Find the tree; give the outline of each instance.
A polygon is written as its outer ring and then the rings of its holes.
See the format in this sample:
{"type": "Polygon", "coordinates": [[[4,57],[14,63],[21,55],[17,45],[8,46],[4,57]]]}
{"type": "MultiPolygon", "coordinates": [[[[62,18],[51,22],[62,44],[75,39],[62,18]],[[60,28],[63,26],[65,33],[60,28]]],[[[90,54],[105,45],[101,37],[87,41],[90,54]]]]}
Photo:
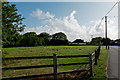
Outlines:
{"type": "MultiPolygon", "coordinates": [[[[0,45],[2,45],[2,23],[1,25],[2,21],[1,18],[2,20],[2,2],[0,0],[0,45]]],[[[2,47],[3,46],[0,46],[0,51],[2,47]]]]}
{"type": "Polygon", "coordinates": [[[67,40],[67,37],[64,33],[60,32],[58,33],[56,33],[52,35],[52,39],[61,40],[67,40]]]}
{"type": "Polygon", "coordinates": [[[60,32],[58,33],[56,33],[52,35],[52,38],[50,42],[50,45],[68,45],[69,41],[68,43],[67,37],[64,33],[60,32]]]}
{"type": "Polygon", "coordinates": [[[95,37],[97,38],[92,38],[91,44],[94,45],[102,45],[101,40],[102,42],[102,38],[100,37],[95,37]]]}
{"type": "Polygon", "coordinates": [[[42,41],[42,45],[47,46],[49,44],[51,37],[52,36],[45,32],[42,33],[41,32],[38,36],[38,37],[40,41],[40,44],[42,41]]]}
{"type": "Polygon", "coordinates": [[[117,45],[120,46],[120,39],[116,39],[115,42],[117,42],[117,45]]]}
{"type": "Polygon", "coordinates": [[[27,32],[29,33],[25,33],[23,36],[23,38],[21,42],[22,46],[37,46],[39,41],[39,40],[36,33],[34,32],[27,32]]]}
{"type": "Polygon", "coordinates": [[[84,43],[84,40],[80,39],[76,39],[76,40],[71,43],[84,43]]]}
{"type": "MultiPolygon", "coordinates": [[[[104,38],[101,40],[102,44],[102,45],[106,45],[106,38],[104,38]]],[[[110,45],[112,43],[110,38],[107,38],[107,45],[110,45]]]]}
{"type": "MultiPolygon", "coordinates": [[[[106,38],[98,37],[94,38],[93,38],[91,42],[92,45],[106,45],[106,38]]],[[[107,38],[107,43],[108,45],[112,45],[113,43],[113,41],[109,38],[107,38]]]]}
{"type": "Polygon", "coordinates": [[[2,35],[3,47],[10,47],[15,46],[19,43],[17,42],[19,38],[17,37],[21,37],[20,36],[19,32],[22,32],[24,30],[25,26],[26,25],[22,25],[22,20],[23,22],[24,17],[20,17],[23,15],[17,13],[18,10],[14,4],[10,5],[9,2],[3,2],[2,5],[2,35]]]}

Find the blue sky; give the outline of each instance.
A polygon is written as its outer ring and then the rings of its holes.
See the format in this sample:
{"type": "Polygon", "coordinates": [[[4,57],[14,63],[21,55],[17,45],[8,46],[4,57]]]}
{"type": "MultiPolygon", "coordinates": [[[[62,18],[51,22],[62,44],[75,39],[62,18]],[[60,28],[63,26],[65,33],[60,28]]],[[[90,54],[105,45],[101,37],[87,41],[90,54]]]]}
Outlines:
{"type": "MultiPolygon", "coordinates": [[[[85,26],[85,28],[93,27],[96,25],[97,21],[99,22],[99,21],[110,9],[115,3],[109,2],[11,2],[11,4],[16,4],[16,6],[18,9],[18,13],[22,14],[26,19],[23,22],[23,24],[26,24],[26,28],[25,32],[32,31],[34,31],[38,33],[43,32],[47,31],[51,34],[55,33],[53,32],[55,31],[45,30],[43,28],[43,31],[41,27],[44,27],[46,29],[50,28],[54,26],[54,28],[62,27],[60,25],[63,23],[68,31],[68,24],[74,25],[72,27],[75,25],[78,26],[82,27],[82,29],[85,29],[81,26],[85,26]],[[61,22],[65,20],[63,19],[72,14],[73,12],[73,17],[70,17],[70,20],[74,22],[75,20],[75,23],[69,22],[66,27],[65,23],[61,22]],[[37,14],[37,9],[39,12],[42,11],[42,14],[39,16],[44,16],[45,18],[44,19],[38,18],[37,17],[35,14],[37,14]],[[54,22],[57,21],[56,23],[61,24],[57,27],[54,25],[51,24],[54,22]],[[50,13],[49,18],[47,18],[46,19],[45,15],[48,11],[50,13]],[[37,27],[41,28],[39,31],[32,28],[37,28],[37,27]],[[50,16],[55,16],[52,18],[50,18],[50,16]],[[46,22],[48,19],[49,21],[50,22],[46,22]],[[50,21],[51,19],[52,21],[51,23],[50,21]],[[33,16],[30,15],[32,14],[33,16]],[[48,26],[50,27],[45,27],[48,26]],[[49,24],[51,25],[48,25],[49,24]]],[[[56,29],[55,32],[60,32],[58,31],[64,32],[69,36],[70,40],[74,40],[71,38],[73,35],[70,36],[70,31],[68,34],[64,29],[58,28],[60,29],[56,29]]],[[[117,16],[117,7],[115,7],[108,16],[117,16]]],[[[118,24],[115,22],[117,22],[113,17],[109,17],[112,21],[113,19],[115,23],[114,24],[114,25],[118,24]]],[[[83,38],[84,37],[79,35],[73,38],[82,38],[88,40],[86,39],[88,38],[83,38]]],[[[91,35],[93,34],[89,34],[87,35],[91,35]]],[[[74,33],[77,34],[79,33],[74,33]]],[[[97,35],[99,34],[94,34],[97,35]]],[[[102,36],[104,35],[99,35],[102,36]]],[[[68,20],[67,18],[66,20],[68,20]]],[[[87,31],[89,31],[88,29],[87,31]]],[[[86,34],[85,32],[84,34],[86,34]]],[[[72,31],[71,32],[72,34],[72,31]]]]}
{"type": "MultiPolygon", "coordinates": [[[[24,20],[24,24],[26,24],[28,28],[29,27],[35,27],[41,25],[41,23],[40,25],[41,20],[35,20],[37,19],[32,17],[31,18],[30,13],[32,13],[32,11],[34,11],[38,8],[45,12],[49,11],[50,13],[55,14],[55,17],[58,18],[63,17],[68,15],[74,10],[76,10],[76,13],[75,18],[78,20],[79,24],[84,25],[88,25],[86,24],[92,25],[88,23],[90,22],[88,21],[100,19],[108,12],[108,10],[115,4],[111,2],[100,2],[102,3],[98,2],[57,2],[59,3],[55,2],[15,2],[17,3],[13,3],[11,4],[16,4],[17,7],[19,11],[19,13],[23,14],[23,15],[26,19],[24,20]]],[[[111,12],[113,15],[113,17],[115,13],[113,12],[115,11],[117,13],[115,10],[111,12]]]]}
{"type": "Polygon", "coordinates": [[[26,0],[9,0],[7,1],[14,2],[117,2],[119,0],[28,0],[30,1],[26,0]]]}

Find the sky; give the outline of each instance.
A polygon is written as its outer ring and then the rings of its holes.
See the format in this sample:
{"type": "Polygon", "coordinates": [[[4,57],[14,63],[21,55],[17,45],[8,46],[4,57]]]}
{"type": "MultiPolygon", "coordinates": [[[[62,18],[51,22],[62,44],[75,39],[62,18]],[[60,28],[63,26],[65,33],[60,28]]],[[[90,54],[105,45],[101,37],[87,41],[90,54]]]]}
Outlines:
{"type": "Polygon", "coordinates": [[[8,0],[6,1],[13,2],[117,2],[119,0],[28,0],[30,1],[26,0],[8,0]]]}
{"type": "MultiPolygon", "coordinates": [[[[82,39],[86,41],[90,41],[92,37],[96,37],[101,36],[99,37],[104,37],[105,29],[105,23],[103,19],[102,23],[101,20],[101,18],[105,16],[105,15],[115,3],[113,2],[11,2],[11,4],[16,4],[16,6],[18,9],[18,13],[25,17],[25,20],[23,20],[23,24],[27,25],[26,26],[25,30],[21,33],[23,34],[27,32],[35,32],[38,34],[43,33],[41,32],[46,32],[52,35],[53,34],[59,32],[63,32],[67,35],[68,39],[68,40],[72,41],[76,39],[82,39]],[[97,26],[100,22],[101,22],[101,26],[97,26]],[[94,36],[91,36],[92,35],[94,36]]],[[[116,16],[117,16],[117,6],[115,6],[113,10],[107,15],[108,17],[108,37],[112,39],[117,39],[118,37],[118,36],[117,17],[113,17],[116,16]]]]}

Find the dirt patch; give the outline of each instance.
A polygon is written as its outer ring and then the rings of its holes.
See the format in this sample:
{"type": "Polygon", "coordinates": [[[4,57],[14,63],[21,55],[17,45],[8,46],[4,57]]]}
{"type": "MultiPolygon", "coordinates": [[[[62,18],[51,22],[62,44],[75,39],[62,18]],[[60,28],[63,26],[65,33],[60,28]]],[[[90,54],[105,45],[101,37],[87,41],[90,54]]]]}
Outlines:
{"type": "MultiPolygon", "coordinates": [[[[57,77],[58,80],[85,80],[89,79],[89,75],[88,74],[90,73],[86,72],[80,72],[82,73],[76,72],[74,72],[76,73],[71,73],[63,74],[59,74],[57,77]]],[[[54,77],[52,76],[48,76],[44,77],[40,77],[28,79],[23,79],[26,80],[54,80],[54,77]]]]}

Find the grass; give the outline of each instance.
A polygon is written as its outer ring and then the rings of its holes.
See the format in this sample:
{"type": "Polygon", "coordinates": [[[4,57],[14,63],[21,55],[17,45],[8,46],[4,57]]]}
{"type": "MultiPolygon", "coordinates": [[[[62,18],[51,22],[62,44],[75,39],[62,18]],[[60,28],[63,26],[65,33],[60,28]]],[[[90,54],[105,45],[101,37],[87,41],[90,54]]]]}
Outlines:
{"type": "Polygon", "coordinates": [[[104,48],[106,47],[101,47],[101,51],[100,56],[98,60],[98,64],[93,66],[93,77],[91,78],[95,78],[96,80],[96,78],[100,79],[104,79],[107,78],[107,71],[106,70],[108,62],[108,55],[109,51],[104,48]]]}
{"type": "MultiPolygon", "coordinates": [[[[98,46],[39,46],[37,47],[21,47],[9,48],[5,48],[1,49],[3,50],[3,57],[17,57],[34,56],[52,56],[54,53],[58,55],[87,55],[91,52],[94,52],[97,47],[98,46]]],[[[15,60],[3,61],[3,65],[1,66],[6,67],[10,67],[27,66],[40,65],[49,64],[53,64],[53,60],[51,59],[30,59],[28,60],[15,60]]],[[[4,71],[2,76],[5,77],[9,77],[20,76],[29,75],[38,74],[51,73],[53,72],[53,68],[39,68],[41,69],[37,68],[39,69],[34,69],[18,70],[14,70],[4,71]]],[[[105,74],[103,74],[103,67],[105,71],[105,68],[107,63],[103,63],[107,60],[106,56],[107,57],[108,51],[107,51],[102,47],[101,51],[100,60],[98,61],[98,65],[96,66],[94,66],[94,73],[93,77],[96,78],[105,77],[105,74]],[[107,54],[103,54],[106,53],[107,53],[107,54]]],[[[71,63],[84,62],[88,62],[89,60],[89,58],[68,58],[64,59],[58,59],[57,63],[71,63]]],[[[76,66],[70,66],[58,67],[58,72],[63,71],[72,70],[76,70],[88,67],[89,66],[78,65],[76,66]]]]}

